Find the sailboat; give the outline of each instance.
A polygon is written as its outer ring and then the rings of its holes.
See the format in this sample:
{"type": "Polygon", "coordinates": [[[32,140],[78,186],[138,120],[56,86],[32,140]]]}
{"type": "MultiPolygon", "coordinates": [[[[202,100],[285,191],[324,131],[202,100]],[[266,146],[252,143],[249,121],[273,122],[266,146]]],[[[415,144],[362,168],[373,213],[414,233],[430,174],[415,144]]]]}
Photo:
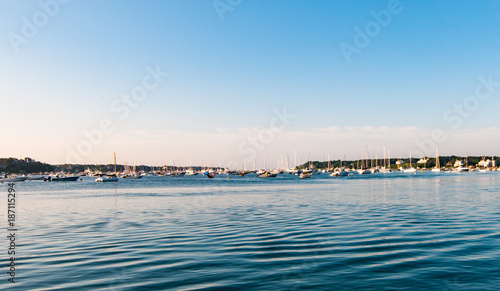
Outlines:
{"type": "Polygon", "coordinates": [[[404,171],[402,172],[407,173],[416,173],[416,169],[413,167],[412,166],[412,159],[411,150],[409,151],[410,155],[409,159],[410,167],[402,170],[404,171]]]}
{"type": "Polygon", "coordinates": [[[117,182],[118,180],[118,178],[116,170],[116,153],[114,153],[114,174],[112,175],[104,175],[96,179],[95,182],[117,182]]]}
{"type": "MultiPolygon", "coordinates": [[[[388,158],[386,158],[386,149],[385,145],[383,149],[384,153],[384,166],[380,169],[379,170],[380,173],[389,173],[391,172],[390,167],[390,157],[388,158]]],[[[389,152],[387,152],[387,156],[389,156],[389,152]]]]}
{"type": "Polygon", "coordinates": [[[441,172],[440,165],[439,157],[438,152],[438,148],[436,145],[436,166],[430,171],[437,173],[441,172]]]}

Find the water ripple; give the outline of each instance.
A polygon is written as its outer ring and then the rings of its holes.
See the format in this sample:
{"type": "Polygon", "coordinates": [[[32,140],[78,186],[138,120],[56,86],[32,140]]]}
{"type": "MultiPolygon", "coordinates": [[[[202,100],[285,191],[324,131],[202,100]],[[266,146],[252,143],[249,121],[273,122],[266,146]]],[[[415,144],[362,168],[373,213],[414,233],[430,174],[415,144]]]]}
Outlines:
{"type": "Polygon", "coordinates": [[[500,212],[499,185],[490,178],[471,176],[465,179],[459,176],[421,177],[396,176],[386,179],[375,177],[338,180],[325,179],[302,183],[294,178],[286,178],[292,185],[280,184],[274,185],[249,178],[231,184],[206,187],[203,179],[191,186],[160,187],[162,182],[154,182],[152,187],[112,188],[99,189],[100,185],[86,185],[90,189],[70,192],[72,196],[33,190],[25,197],[19,248],[19,290],[241,290],[310,290],[407,290],[412,289],[451,290],[496,290],[500,284],[500,212]],[[459,188],[456,179],[462,179],[459,188]]]}

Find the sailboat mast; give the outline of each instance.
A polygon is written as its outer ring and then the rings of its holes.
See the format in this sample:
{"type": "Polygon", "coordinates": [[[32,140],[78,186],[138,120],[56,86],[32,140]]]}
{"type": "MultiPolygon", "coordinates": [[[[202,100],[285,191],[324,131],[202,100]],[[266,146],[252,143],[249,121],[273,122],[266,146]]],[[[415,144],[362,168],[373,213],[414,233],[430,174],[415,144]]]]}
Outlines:
{"type": "Polygon", "coordinates": [[[440,164],[438,152],[438,146],[436,146],[436,168],[440,168],[440,164]]]}
{"type": "Polygon", "coordinates": [[[383,149],[384,159],[384,168],[387,168],[386,157],[386,149],[384,145],[383,149]]]}
{"type": "Polygon", "coordinates": [[[114,172],[116,175],[116,154],[114,151],[114,172]]]}

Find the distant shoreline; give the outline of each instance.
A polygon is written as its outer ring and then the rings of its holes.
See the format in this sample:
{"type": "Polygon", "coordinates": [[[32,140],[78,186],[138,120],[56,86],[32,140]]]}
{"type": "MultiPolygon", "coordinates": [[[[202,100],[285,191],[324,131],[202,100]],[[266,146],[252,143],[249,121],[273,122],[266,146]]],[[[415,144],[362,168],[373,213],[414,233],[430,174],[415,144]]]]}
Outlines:
{"type": "MultiPolygon", "coordinates": [[[[9,174],[34,174],[56,172],[81,173],[88,169],[93,170],[98,170],[104,172],[112,171],[114,168],[114,164],[59,164],[53,165],[46,163],[40,162],[30,158],[19,159],[15,158],[0,158],[0,173],[9,174]]],[[[308,161],[300,165],[293,165],[289,162],[286,163],[289,169],[294,168],[303,169],[311,166],[317,169],[326,169],[328,165],[332,168],[344,167],[351,168],[357,168],[360,163],[370,167],[377,166],[381,167],[387,164],[388,159],[383,159],[367,158],[365,159],[349,160],[343,161],[339,160],[321,161],[308,161]]],[[[500,156],[474,156],[466,157],[451,155],[453,156],[440,156],[439,160],[441,167],[447,167],[451,168],[457,160],[464,161],[464,165],[475,166],[482,160],[487,160],[494,161],[492,167],[498,167],[500,164],[500,156]]],[[[129,165],[117,164],[117,171],[121,172],[128,168],[134,168],[138,171],[146,172],[166,170],[183,170],[190,169],[197,171],[210,168],[215,170],[224,169],[220,167],[198,166],[177,166],[173,165],[157,166],[139,165],[133,166],[129,165]]],[[[429,157],[426,163],[417,163],[423,159],[412,158],[411,164],[421,169],[429,169],[435,167],[437,159],[429,157]]],[[[409,158],[391,158],[390,161],[391,168],[395,169],[401,166],[405,166],[410,163],[409,158]]],[[[229,169],[233,171],[239,169],[229,169]]]]}

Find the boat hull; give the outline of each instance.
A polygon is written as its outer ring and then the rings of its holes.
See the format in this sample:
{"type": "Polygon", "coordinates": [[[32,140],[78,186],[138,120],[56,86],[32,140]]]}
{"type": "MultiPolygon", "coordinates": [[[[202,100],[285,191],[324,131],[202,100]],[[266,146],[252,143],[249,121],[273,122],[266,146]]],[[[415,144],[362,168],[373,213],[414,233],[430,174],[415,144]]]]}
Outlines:
{"type": "Polygon", "coordinates": [[[0,182],[21,182],[25,181],[28,177],[14,177],[10,178],[0,178],[0,182]]]}
{"type": "Polygon", "coordinates": [[[118,178],[106,178],[100,177],[96,179],[95,182],[117,182],[118,180],[118,178]]]}
{"type": "Polygon", "coordinates": [[[58,182],[75,181],[76,181],[81,177],[79,176],[70,176],[68,177],[48,177],[50,178],[49,181],[58,182]]]}

